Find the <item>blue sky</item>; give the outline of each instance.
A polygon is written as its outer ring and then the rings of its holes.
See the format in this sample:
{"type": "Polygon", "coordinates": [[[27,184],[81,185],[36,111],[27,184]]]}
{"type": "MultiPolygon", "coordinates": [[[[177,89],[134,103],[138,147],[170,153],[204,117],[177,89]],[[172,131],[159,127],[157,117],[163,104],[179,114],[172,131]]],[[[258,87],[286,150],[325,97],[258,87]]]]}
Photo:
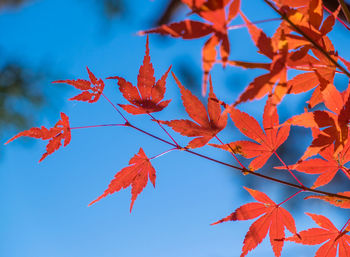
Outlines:
{"type": "MultiPolygon", "coordinates": [[[[142,147],[148,156],[153,156],[168,149],[166,145],[130,129],[122,128],[101,128],[73,131],[70,145],[56,152],[38,165],[38,161],[45,148],[45,142],[21,139],[3,147],[2,151],[4,155],[0,164],[0,200],[2,204],[0,215],[0,256],[9,257],[113,257],[117,256],[128,257],[145,256],[160,257],[218,257],[239,256],[244,236],[252,222],[232,222],[215,226],[209,224],[229,214],[241,205],[252,200],[243,189],[244,181],[238,174],[202,159],[180,152],[173,152],[155,160],[153,164],[157,172],[156,189],[148,185],[136,200],[133,211],[129,214],[130,189],[123,190],[102,200],[90,208],[86,205],[102,193],[115,173],[127,165],[130,158],[142,147]]],[[[0,13],[0,26],[2,33],[0,48],[6,55],[11,56],[32,67],[45,67],[54,74],[52,80],[65,79],[87,78],[86,65],[97,77],[120,76],[134,83],[143,58],[145,47],[145,37],[136,36],[137,31],[149,28],[151,17],[157,14],[166,1],[127,1],[129,13],[125,19],[115,21],[107,26],[101,20],[93,1],[39,0],[25,5],[19,9],[0,13]]],[[[67,85],[52,85],[48,79],[42,87],[48,98],[55,103],[52,110],[46,110],[33,117],[35,124],[50,127],[58,120],[60,110],[68,114],[72,126],[79,126],[123,122],[114,109],[103,99],[95,104],[66,101],[77,93],[67,85]]],[[[206,39],[187,41],[170,39],[165,42],[156,36],[150,36],[151,59],[154,66],[157,80],[173,63],[190,60],[196,71],[200,69],[201,48],[206,39]]],[[[220,98],[228,102],[233,102],[248,82],[263,71],[246,72],[240,69],[228,67],[224,70],[217,65],[213,71],[214,90],[220,98]]],[[[230,32],[232,59],[247,60],[265,60],[256,53],[245,29],[230,32]]],[[[319,212],[332,218],[339,227],[346,221],[345,213],[311,200],[309,205],[298,209],[295,216],[298,230],[304,229],[307,224],[313,224],[302,212],[319,212]]],[[[156,114],[159,119],[169,119],[185,117],[178,89],[173,79],[168,77],[166,99],[173,99],[171,104],[164,113],[156,114]]],[[[254,0],[254,9],[245,2],[242,9],[252,21],[277,16],[260,1],[254,0]]],[[[350,38],[344,28],[338,25],[332,35],[341,56],[350,57],[350,38]]],[[[286,119],[291,113],[302,112],[303,107],[300,103],[307,95],[297,98],[288,97],[279,108],[281,118],[286,119]]],[[[316,248],[286,243],[282,256],[310,256],[316,248]]],[[[144,117],[130,117],[131,121],[143,128],[165,138],[160,129],[144,117]]],[[[243,105],[242,109],[260,120],[264,100],[243,105]]],[[[113,82],[107,81],[105,94],[115,103],[125,103],[113,82]]],[[[285,199],[279,192],[286,189],[265,182],[267,191],[277,203],[285,199]]],[[[274,256],[267,238],[250,256],[274,256]]],[[[230,157],[219,151],[214,151],[208,147],[199,151],[226,161],[231,161],[230,157]]],[[[237,130],[231,127],[221,136],[228,140],[241,138],[237,130]]],[[[261,25],[271,34],[277,23],[261,25]]],[[[6,139],[19,131],[8,131],[6,139]]],[[[287,209],[293,213],[293,203],[287,209]]],[[[339,78],[339,83],[348,83],[343,79],[339,78]]],[[[293,200],[296,206],[301,198],[293,200]]],[[[173,66],[175,73],[180,68],[173,66]]]]}

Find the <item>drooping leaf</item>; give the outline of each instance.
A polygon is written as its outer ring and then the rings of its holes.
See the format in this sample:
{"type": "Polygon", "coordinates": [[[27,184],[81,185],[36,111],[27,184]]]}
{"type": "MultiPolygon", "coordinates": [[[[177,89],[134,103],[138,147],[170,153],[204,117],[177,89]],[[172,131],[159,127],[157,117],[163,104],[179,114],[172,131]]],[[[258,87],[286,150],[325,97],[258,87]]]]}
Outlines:
{"type": "Polygon", "coordinates": [[[338,230],[329,219],[322,215],[307,213],[305,213],[313,219],[315,223],[322,228],[311,228],[307,230],[302,231],[295,235],[286,239],[286,240],[308,245],[313,245],[325,243],[317,250],[315,257],[336,257],[337,251],[339,247],[339,257],[348,257],[350,252],[350,236],[346,233],[350,232],[346,230],[340,231],[338,230]]]}
{"type": "Polygon", "coordinates": [[[223,145],[218,145],[210,144],[213,146],[235,153],[239,154],[246,158],[255,158],[250,164],[248,169],[252,170],[256,170],[261,168],[278,148],[281,145],[285,142],[289,135],[290,127],[286,126],[287,127],[278,128],[279,120],[276,106],[271,104],[270,100],[268,100],[265,106],[263,118],[263,125],[265,132],[262,129],[257,121],[249,115],[235,108],[230,108],[229,114],[235,125],[244,135],[245,135],[256,142],[242,140],[223,145]]]}
{"type": "Polygon", "coordinates": [[[209,24],[197,21],[189,20],[183,20],[185,21],[177,22],[167,25],[162,25],[159,27],[152,29],[140,32],[139,34],[141,35],[153,33],[164,35],[169,35],[175,38],[192,39],[200,38],[208,35],[214,32],[214,31],[211,25],[209,24]]]}
{"type": "MultiPolygon", "coordinates": [[[[288,45],[288,43],[283,32],[279,35],[278,42],[278,47],[274,49],[272,40],[259,28],[248,20],[242,12],[241,15],[247,25],[248,30],[251,37],[256,46],[259,50],[258,52],[268,57],[271,61],[269,65],[269,72],[255,78],[246,88],[234,105],[237,105],[244,102],[260,99],[266,95],[271,95],[272,104],[276,105],[279,104],[283,97],[288,93],[287,80],[288,45]]],[[[228,62],[231,64],[236,65],[234,62],[228,62]]]]}
{"type": "MultiPolygon", "coordinates": [[[[311,196],[305,197],[305,200],[310,199],[319,199],[327,202],[330,204],[337,206],[337,207],[350,209],[350,200],[342,198],[332,196],[324,195],[309,195],[311,196]]],[[[336,194],[350,197],[350,191],[345,191],[347,192],[339,192],[336,194]]]]}
{"type": "Polygon", "coordinates": [[[36,138],[44,140],[49,140],[49,141],[46,147],[46,152],[44,153],[39,161],[40,162],[46,158],[46,157],[54,152],[60,148],[62,144],[61,141],[63,140],[64,147],[70,143],[71,137],[70,127],[69,123],[69,119],[67,115],[61,112],[61,118],[55,125],[55,126],[49,129],[43,126],[39,128],[35,127],[28,130],[23,131],[19,133],[7,141],[5,144],[7,144],[18,138],[23,136],[36,138]]]}
{"type": "Polygon", "coordinates": [[[109,77],[108,79],[117,79],[120,92],[122,93],[125,99],[131,103],[131,105],[127,105],[119,104],[124,110],[133,115],[150,113],[154,112],[158,112],[162,110],[169,104],[171,100],[162,101],[166,90],[166,80],[171,67],[170,67],[157,82],[155,81],[153,64],[152,65],[149,53],[149,40],[147,35],[146,50],[143,62],[139,70],[139,73],[137,79],[137,88],[123,78],[118,76],[109,77]]]}
{"type": "Polygon", "coordinates": [[[201,147],[205,145],[223,129],[225,128],[227,121],[227,116],[226,111],[221,112],[220,104],[216,96],[213,91],[213,87],[210,79],[210,91],[208,99],[208,111],[198,98],[192,94],[189,90],[185,88],[177,78],[173,72],[172,74],[175,80],[180,89],[183,104],[187,113],[195,121],[187,120],[181,120],[161,121],[159,122],[170,126],[174,130],[182,135],[189,137],[197,137],[189,143],[187,147],[192,148],[201,147]]]}
{"type": "Polygon", "coordinates": [[[97,102],[103,92],[104,88],[104,83],[102,79],[97,79],[93,73],[87,68],[87,69],[89,76],[90,81],[81,79],[73,80],[58,80],[51,83],[65,83],[73,86],[78,89],[82,91],[81,93],[69,99],[70,100],[85,101],[91,103],[97,102]]]}
{"type": "Polygon", "coordinates": [[[112,194],[128,187],[131,186],[131,195],[132,193],[130,208],[130,212],[132,211],[133,205],[137,197],[143,190],[146,186],[149,179],[155,188],[156,172],[151,163],[149,158],[145,154],[142,148],[140,148],[139,152],[130,159],[129,165],[118,172],[110,183],[108,187],[103,194],[89,204],[89,206],[95,203],[110,194],[112,194]]]}
{"type": "Polygon", "coordinates": [[[228,221],[245,220],[254,219],[260,216],[250,227],[245,237],[243,244],[242,252],[240,256],[242,257],[246,256],[248,252],[256,248],[263,240],[269,231],[270,243],[273,249],[275,256],[277,257],[281,256],[281,252],[284,244],[285,233],[285,229],[288,229],[291,233],[296,234],[296,229],[294,220],[291,214],[285,209],[270,199],[265,193],[244,187],[257,202],[249,203],[240,207],[228,216],[210,225],[213,225],[228,221]]]}

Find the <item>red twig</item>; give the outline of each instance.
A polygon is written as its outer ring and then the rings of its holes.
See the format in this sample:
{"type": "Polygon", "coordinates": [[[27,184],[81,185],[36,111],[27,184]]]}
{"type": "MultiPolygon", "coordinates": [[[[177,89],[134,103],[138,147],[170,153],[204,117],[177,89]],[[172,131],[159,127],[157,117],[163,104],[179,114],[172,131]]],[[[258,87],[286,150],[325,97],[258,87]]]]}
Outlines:
{"type": "Polygon", "coordinates": [[[170,152],[174,150],[177,150],[179,148],[175,147],[177,148],[173,148],[159,154],[148,159],[150,160],[155,159],[170,152]]]}
{"type": "Polygon", "coordinates": [[[343,172],[348,178],[349,180],[350,178],[350,174],[349,170],[342,166],[340,168],[343,172]]]}
{"type": "Polygon", "coordinates": [[[109,99],[105,94],[101,93],[102,95],[113,107],[122,117],[125,121],[126,122],[128,123],[129,121],[127,119],[120,111],[109,99]]]}
{"type": "Polygon", "coordinates": [[[347,226],[350,222],[350,219],[348,219],[348,220],[345,224],[340,231],[341,232],[343,232],[344,228],[345,230],[347,226]]]}
{"type": "MultiPolygon", "coordinates": [[[[251,24],[257,24],[273,21],[279,21],[282,19],[280,18],[270,18],[272,19],[267,19],[255,21],[248,23],[251,24]]],[[[228,30],[240,29],[241,28],[247,27],[247,24],[246,23],[242,24],[234,25],[227,27],[228,30]]]]}
{"type": "Polygon", "coordinates": [[[280,157],[274,149],[274,153],[276,156],[280,161],[286,168],[296,181],[302,186],[304,186],[303,184],[295,175],[289,168],[288,165],[285,164],[285,163],[280,157]]]}
{"type": "Polygon", "coordinates": [[[299,191],[295,193],[291,196],[286,199],[277,205],[278,206],[279,206],[290,200],[300,193],[304,191],[305,190],[299,190],[299,191]]]}
{"type": "Polygon", "coordinates": [[[152,114],[148,113],[148,114],[153,120],[157,122],[157,123],[161,128],[169,137],[172,141],[176,144],[177,148],[181,148],[180,147],[173,137],[170,135],[162,125],[152,114]]]}
{"type": "Polygon", "coordinates": [[[291,187],[301,189],[302,191],[306,191],[324,195],[350,200],[350,197],[342,195],[332,193],[319,190],[310,188],[278,179],[271,177],[243,168],[229,164],[199,153],[197,153],[193,151],[183,147],[177,148],[177,147],[174,143],[170,142],[152,134],[137,127],[128,122],[124,124],[126,125],[125,126],[131,127],[143,133],[178,149],[178,150],[182,150],[189,153],[205,159],[225,166],[228,167],[241,171],[243,173],[248,173],[254,176],[260,177],[265,179],[268,180],[291,187]]]}

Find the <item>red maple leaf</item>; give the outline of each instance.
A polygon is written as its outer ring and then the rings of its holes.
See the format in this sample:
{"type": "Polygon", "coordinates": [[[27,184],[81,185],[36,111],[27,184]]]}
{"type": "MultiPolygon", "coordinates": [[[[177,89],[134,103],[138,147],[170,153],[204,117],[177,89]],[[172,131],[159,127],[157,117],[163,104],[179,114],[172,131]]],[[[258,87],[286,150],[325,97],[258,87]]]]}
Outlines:
{"type": "Polygon", "coordinates": [[[350,231],[345,230],[341,231],[338,230],[329,219],[322,215],[306,213],[308,215],[313,219],[315,223],[322,228],[313,228],[306,230],[302,231],[295,235],[286,239],[286,240],[308,245],[314,245],[324,243],[317,251],[315,255],[317,257],[335,257],[337,253],[337,249],[339,248],[339,257],[348,257],[350,252],[350,236],[346,234],[350,231]]]}
{"type": "Polygon", "coordinates": [[[265,193],[244,187],[257,202],[248,203],[238,208],[228,216],[210,225],[213,225],[228,221],[245,220],[254,219],[260,216],[250,227],[244,239],[241,257],[247,255],[249,251],[255,249],[263,240],[269,231],[270,242],[276,257],[280,256],[284,244],[285,232],[286,227],[291,233],[296,234],[296,229],[294,220],[292,216],[288,211],[281,207],[269,198],[265,193]]]}
{"type": "MultiPolygon", "coordinates": [[[[312,187],[313,188],[319,187],[330,183],[338,171],[338,170],[342,170],[345,174],[350,180],[350,173],[348,169],[344,165],[350,161],[350,143],[348,142],[341,152],[335,156],[334,151],[334,146],[333,144],[321,151],[319,153],[322,158],[316,158],[312,159],[304,160],[294,165],[289,166],[290,168],[304,173],[311,174],[320,174],[314,183],[312,187]]],[[[281,169],[285,169],[285,167],[275,167],[281,169]]]]}
{"type": "Polygon", "coordinates": [[[172,74],[175,80],[180,89],[183,104],[187,113],[195,122],[188,120],[183,120],[159,121],[160,123],[168,125],[175,131],[187,137],[197,137],[188,143],[188,148],[197,148],[205,145],[223,129],[224,129],[227,123],[227,116],[226,111],[222,112],[221,111],[220,103],[214,93],[212,84],[210,79],[210,91],[208,99],[208,111],[198,98],[185,88],[177,78],[173,72],[172,74]]]}
{"type": "Polygon", "coordinates": [[[131,186],[131,195],[132,193],[130,208],[130,212],[132,211],[133,205],[137,197],[143,190],[147,184],[149,178],[154,187],[155,187],[156,174],[155,170],[151,164],[150,160],[145,154],[142,148],[140,148],[139,152],[131,158],[129,162],[129,166],[125,167],[116,174],[103,194],[89,204],[89,206],[100,200],[110,194],[112,194],[128,187],[131,186]]]}
{"type": "Polygon", "coordinates": [[[214,0],[205,1],[181,0],[194,12],[210,23],[205,23],[192,20],[186,20],[162,26],[152,29],[140,32],[141,36],[143,34],[156,33],[164,35],[169,35],[176,38],[180,37],[184,39],[193,39],[203,37],[212,34],[210,38],[205,42],[202,52],[202,60],[204,73],[202,86],[203,94],[206,94],[209,73],[216,60],[217,53],[216,48],[220,44],[220,53],[224,66],[230,53],[230,47],[227,26],[231,21],[231,20],[237,16],[240,6],[240,0],[226,0],[212,1],[214,0]],[[228,9],[228,13],[226,13],[225,8],[231,1],[228,9]]]}
{"type": "Polygon", "coordinates": [[[19,133],[7,141],[5,144],[7,144],[18,138],[23,136],[36,138],[44,140],[49,140],[49,141],[46,147],[46,152],[44,153],[39,161],[40,162],[46,158],[46,157],[54,152],[60,148],[62,144],[60,140],[64,140],[64,146],[66,146],[70,143],[71,137],[70,127],[69,123],[69,119],[67,115],[61,112],[61,119],[57,122],[53,128],[48,129],[43,126],[41,128],[35,127],[28,130],[23,131],[19,133]]]}
{"type": "Polygon", "coordinates": [[[258,122],[251,116],[235,108],[230,108],[229,113],[236,127],[246,136],[255,141],[255,142],[243,140],[234,142],[224,145],[220,145],[210,144],[213,146],[235,153],[239,154],[246,158],[255,158],[250,164],[248,169],[252,170],[256,170],[261,168],[282,143],[283,144],[289,135],[290,127],[286,127],[278,128],[279,120],[276,107],[268,100],[266,103],[263,116],[263,125],[265,133],[261,128],[258,122]]]}
{"type": "Polygon", "coordinates": [[[133,105],[125,105],[119,104],[124,110],[131,114],[137,115],[138,114],[143,114],[162,111],[168,104],[172,100],[161,101],[164,97],[166,89],[166,82],[167,76],[171,68],[171,65],[169,68],[161,78],[161,79],[155,82],[154,71],[153,65],[152,65],[149,53],[149,40],[147,35],[146,46],[146,50],[143,62],[139,70],[139,73],[137,79],[137,88],[123,78],[118,76],[110,77],[107,79],[117,79],[120,91],[123,95],[125,99],[129,101],[133,105]]]}
{"type": "Polygon", "coordinates": [[[73,86],[78,89],[82,91],[81,93],[69,99],[70,100],[85,101],[91,103],[97,102],[99,99],[104,89],[104,83],[102,79],[97,79],[94,74],[90,71],[88,67],[87,68],[87,69],[89,76],[90,81],[81,79],[73,80],[58,80],[51,83],[65,83],[73,86]]]}

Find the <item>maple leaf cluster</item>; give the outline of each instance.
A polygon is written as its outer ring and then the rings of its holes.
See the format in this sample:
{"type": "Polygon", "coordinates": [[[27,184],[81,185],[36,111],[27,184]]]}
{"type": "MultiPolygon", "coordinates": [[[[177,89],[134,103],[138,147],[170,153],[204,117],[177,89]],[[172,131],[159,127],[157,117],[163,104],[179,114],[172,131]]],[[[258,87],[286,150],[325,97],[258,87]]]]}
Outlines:
{"type": "Polygon", "coordinates": [[[113,104],[103,92],[105,85],[104,79],[99,79],[87,68],[89,79],[61,80],[53,82],[69,84],[82,92],[68,100],[96,103],[102,97],[113,106],[123,119],[123,123],[80,127],[71,127],[67,115],[61,112],[61,119],[51,128],[33,128],[19,133],[5,143],[8,143],[22,136],[31,137],[49,141],[40,162],[61,147],[63,139],[64,146],[69,145],[71,138],[71,130],[81,128],[111,126],[125,126],[139,131],[169,145],[170,149],[152,157],[147,157],[142,147],[129,161],[129,165],[118,171],[106,189],[91,205],[105,197],[126,188],[131,187],[130,213],[138,196],[150,180],[155,188],[156,171],[151,162],[155,159],[175,150],[183,151],[238,170],[244,174],[249,174],[299,189],[295,193],[285,200],[277,204],[261,191],[244,187],[257,202],[247,203],[236,209],[232,214],[212,224],[234,221],[256,219],[250,227],[243,242],[242,257],[258,246],[268,234],[275,257],[281,256],[284,243],[288,241],[309,245],[322,244],[314,256],[335,257],[338,251],[340,257],[350,256],[350,218],[339,231],[329,219],[321,215],[306,213],[322,228],[311,228],[298,232],[292,214],[281,206],[286,202],[303,193],[308,193],[305,199],[319,199],[341,208],[350,208],[350,191],[332,193],[317,189],[330,183],[338,172],[342,174],[344,183],[349,183],[350,171],[346,166],[350,159],[349,123],[350,119],[350,86],[341,93],[333,82],[337,73],[344,74],[350,78],[350,62],[339,56],[328,35],[336,22],[340,7],[334,12],[325,17],[321,0],[264,0],[281,18],[280,24],[273,35],[269,36],[248,19],[241,9],[241,0],[181,0],[190,9],[190,15],[197,15],[202,21],[188,19],[140,32],[141,36],[147,34],[145,55],[137,77],[136,87],[120,75],[108,77],[109,81],[115,82],[123,98],[130,104],[113,104]],[[151,60],[148,34],[158,34],[185,39],[195,39],[208,36],[202,50],[202,63],[203,67],[202,92],[205,96],[209,82],[209,92],[206,105],[202,101],[183,85],[173,72],[171,73],[180,91],[183,106],[190,119],[179,119],[159,120],[152,115],[166,109],[172,99],[164,100],[168,75],[171,70],[171,65],[157,81],[154,76],[155,71],[151,60]],[[210,72],[217,62],[225,66],[238,66],[247,69],[263,69],[267,72],[253,79],[237,99],[228,104],[218,98],[215,94],[210,72]],[[265,63],[260,63],[230,59],[229,23],[237,17],[241,17],[260,55],[264,55],[269,60],[265,63]],[[311,129],[313,140],[296,163],[286,164],[278,154],[278,149],[289,137],[291,126],[300,126],[311,129]],[[281,123],[278,114],[278,107],[286,95],[303,93],[314,90],[307,102],[308,108],[281,123]],[[167,140],[152,134],[132,124],[117,106],[131,115],[145,115],[165,132],[167,140]],[[210,146],[224,150],[231,154],[240,166],[234,166],[194,151],[205,146],[210,146]],[[282,164],[276,167],[276,172],[288,171],[295,183],[284,181],[265,175],[260,172],[272,156],[276,156],[282,164]],[[262,127],[255,118],[239,109],[241,103],[259,100],[266,101],[262,117],[262,127]],[[218,136],[230,121],[248,139],[225,143],[218,136]],[[311,187],[306,186],[294,173],[299,172],[318,176],[311,187]],[[167,128],[191,139],[186,146],[180,146],[167,128]],[[237,155],[250,160],[249,167],[244,166],[237,155]],[[297,75],[289,79],[291,70],[298,71],[297,75]],[[221,59],[218,59],[218,47],[221,59]]]}

